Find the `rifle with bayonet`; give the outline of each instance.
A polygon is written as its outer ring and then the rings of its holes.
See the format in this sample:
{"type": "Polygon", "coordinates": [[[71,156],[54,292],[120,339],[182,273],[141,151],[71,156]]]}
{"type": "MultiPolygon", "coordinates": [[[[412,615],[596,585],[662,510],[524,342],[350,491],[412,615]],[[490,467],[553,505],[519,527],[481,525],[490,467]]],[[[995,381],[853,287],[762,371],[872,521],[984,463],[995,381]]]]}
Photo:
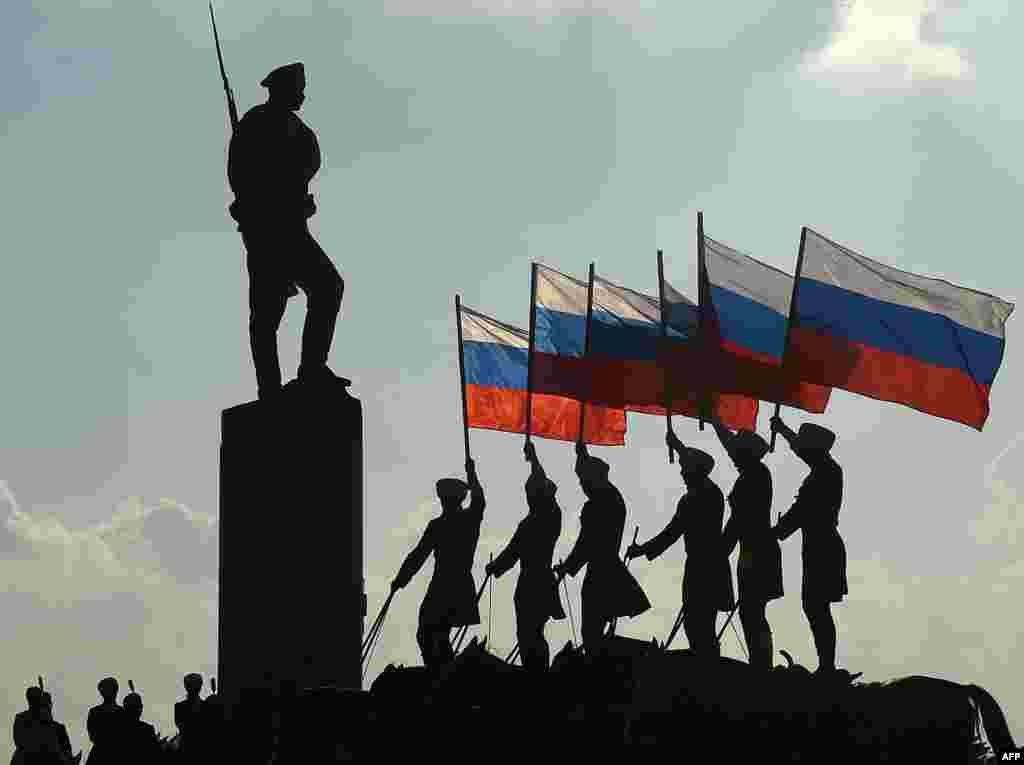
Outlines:
{"type": "Polygon", "coordinates": [[[212,3],[210,1],[209,8],[219,66],[226,97],[230,122],[233,133],[237,131],[239,120],[233,93],[230,87],[227,76],[222,56],[212,3]]]}

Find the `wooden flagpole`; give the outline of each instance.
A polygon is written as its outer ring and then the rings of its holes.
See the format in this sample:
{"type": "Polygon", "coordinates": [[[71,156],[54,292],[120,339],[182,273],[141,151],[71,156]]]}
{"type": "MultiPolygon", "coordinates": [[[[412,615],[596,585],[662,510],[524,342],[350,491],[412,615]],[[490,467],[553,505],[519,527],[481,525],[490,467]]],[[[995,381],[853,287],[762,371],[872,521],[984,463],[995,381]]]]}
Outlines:
{"type": "MultiPolygon", "coordinates": [[[[589,269],[588,289],[587,300],[587,312],[585,326],[584,350],[583,357],[585,358],[589,355],[591,342],[591,330],[595,268],[594,263],[591,263],[589,269]]],[[[578,441],[585,443],[584,433],[585,415],[585,408],[588,401],[581,401],[581,407],[579,425],[579,432],[578,441]]]]}
{"type": "MultiPolygon", "coordinates": [[[[664,352],[663,381],[665,402],[667,435],[672,432],[671,413],[672,398],[671,377],[668,359],[668,352],[669,348],[667,334],[666,304],[665,300],[663,254],[659,248],[657,252],[657,260],[659,287],[659,307],[662,339],[664,352]]],[[[674,465],[674,451],[670,445],[668,451],[669,463],[674,465]]]]}
{"type": "MultiPolygon", "coordinates": [[[[703,218],[702,211],[697,212],[697,249],[698,271],[698,348],[702,355],[706,348],[705,327],[705,274],[703,218]]],[[[699,408],[698,417],[700,430],[704,431],[704,423],[703,414],[707,396],[706,386],[701,383],[699,387],[699,408]]],[[[702,372],[702,381],[704,377],[702,372]]]]}
{"type": "MultiPolygon", "coordinates": [[[[783,362],[782,366],[784,370],[788,354],[788,350],[791,339],[791,333],[795,315],[798,291],[798,286],[802,269],[807,228],[802,226],[798,256],[791,297],[790,307],[785,336],[783,362]]],[[[777,433],[773,428],[771,432],[770,447],[769,451],[774,454],[777,433]]],[[[779,417],[781,409],[781,404],[776,402],[774,417],[779,417]]]]}
{"type": "Polygon", "coordinates": [[[468,421],[468,412],[466,392],[466,387],[464,363],[464,351],[462,327],[461,312],[461,301],[460,296],[456,293],[455,300],[458,343],[458,354],[461,389],[462,409],[462,417],[464,436],[464,441],[466,461],[469,462],[471,458],[470,453],[468,421]]]}
{"type": "Polygon", "coordinates": [[[533,381],[533,361],[535,342],[536,312],[536,300],[538,267],[536,263],[531,263],[531,299],[529,319],[528,362],[527,391],[525,437],[527,443],[529,444],[532,430],[532,403],[533,381]]]}

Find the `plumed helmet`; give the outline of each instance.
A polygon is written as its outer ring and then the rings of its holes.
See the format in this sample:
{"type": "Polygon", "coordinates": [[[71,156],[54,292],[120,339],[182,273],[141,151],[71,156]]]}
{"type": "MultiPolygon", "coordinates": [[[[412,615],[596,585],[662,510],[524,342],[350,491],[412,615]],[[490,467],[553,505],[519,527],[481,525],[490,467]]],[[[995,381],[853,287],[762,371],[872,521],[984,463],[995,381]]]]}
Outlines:
{"type": "Polygon", "coordinates": [[[125,696],[122,703],[123,708],[127,710],[137,710],[142,708],[143,704],[141,696],[136,692],[132,692],[125,696]]]}
{"type": "Polygon", "coordinates": [[[285,85],[290,86],[305,80],[304,67],[302,63],[296,62],[276,68],[267,75],[259,84],[270,89],[285,85]]]}
{"type": "Polygon", "coordinates": [[[439,498],[443,501],[448,500],[461,502],[465,497],[469,489],[468,484],[460,479],[450,478],[446,478],[436,481],[436,491],[439,498]]]}
{"type": "Polygon", "coordinates": [[[769,452],[769,445],[764,438],[755,432],[748,430],[741,430],[737,432],[733,442],[735,449],[754,460],[760,460],[769,452]]]}
{"type": "Polygon", "coordinates": [[[797,434],[797,439],[799,448],[817,451],[828,452],[833,445],[836,439],[835,433],[825,427],[811,423],[802,423],[797,434]]]}
{"type": "Polygon", "coordinates": [[[714,458],[709,454],[699,449],[692,448],[688,448],[686,455],[687,462],[693,472],[706,476],[713,470],[715,463],[714,458]]]}
{"type": "Polygon", "coordinates": [[[30,707],[34,707],[41,704],[44,691],[38,686],[31,686],[26,689],[26,699],[30,707]]]}

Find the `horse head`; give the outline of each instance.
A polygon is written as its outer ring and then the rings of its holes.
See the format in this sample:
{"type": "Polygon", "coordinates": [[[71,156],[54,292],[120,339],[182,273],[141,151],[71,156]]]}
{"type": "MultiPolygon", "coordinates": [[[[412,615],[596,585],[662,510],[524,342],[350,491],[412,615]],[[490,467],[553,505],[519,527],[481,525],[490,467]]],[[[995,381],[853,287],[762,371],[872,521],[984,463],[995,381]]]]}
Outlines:
{"type": "Polygon", "coordinates": [[[406,705],[412,702],[425,699],[429,696],[432,685],[432,678],[426,667],[418,666],[407,667],[400,665],[388,664],[371,685],[369,693],[375,703],[387,705],[391,704],[406,705]]]}

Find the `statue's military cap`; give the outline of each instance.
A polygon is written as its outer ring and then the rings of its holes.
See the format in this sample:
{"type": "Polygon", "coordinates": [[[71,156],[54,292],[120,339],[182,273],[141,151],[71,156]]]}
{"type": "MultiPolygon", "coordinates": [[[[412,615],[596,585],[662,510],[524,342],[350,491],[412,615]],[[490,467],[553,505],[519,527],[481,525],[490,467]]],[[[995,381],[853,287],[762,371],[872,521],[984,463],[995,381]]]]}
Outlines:
{"type": "Polygon", "coordinates": [[[579,477],[592,476],[599,479],[607,478],[610,470],[608,463],[598,457],[588,456],[577,460],[576,472],[579,477]]]}
{"type": "Polygon", "coordinates": [[[555,483],[547,478],[532,474],[525,483],[525,491],[527,496],[545,498],[554,497],[557,491],[557,487],[555,483]]]}
{"type": "Polygon", "coordinates": [[[829,452],[836,439],[835,433],[825,427],[811,423],[803,423],[800,427],[797,436],[797,440],[800,448],[829,452]]]}
{"type": "Polygon", "coordinates": [[[733,442],[735,449],[749,456],[755,460],[760,460],[769,452],[769,444],[760,435],[753,431],[747,430],[739,430],[736,435],[733,442]]]}
{"type": "Polygon", "coordinates": [[[104,690],[107,689],[112,693],[116,693],[118,686],[116,679],[112,677],[108,677],[103,679],[98,683],[97,688],[101,695],[104,694],[104,690]]]}
{"type": "Polygon", "coordinates": [[[436,485],[436,489],[438,497],[443,500],[449,499],[453,500],[462,501],[465,497],[470,487],[463,480],[452,478],[445,478],[437,481],[436,485]]]}
{"type": "Polygon", "coordinates": [[[31,686],[26,689],[26,699],[30,705],[37,705],[41,703],[43,696],[43,689],[38,686],[31,686]]]}
{"type": "Polygon", "coordinates": [[[291,85],[305,78],[303,63],[296,62],[276,68],[272,71],[261,81],[261,85],[268,88],[272,88],[282,85],[291,85]]]}

